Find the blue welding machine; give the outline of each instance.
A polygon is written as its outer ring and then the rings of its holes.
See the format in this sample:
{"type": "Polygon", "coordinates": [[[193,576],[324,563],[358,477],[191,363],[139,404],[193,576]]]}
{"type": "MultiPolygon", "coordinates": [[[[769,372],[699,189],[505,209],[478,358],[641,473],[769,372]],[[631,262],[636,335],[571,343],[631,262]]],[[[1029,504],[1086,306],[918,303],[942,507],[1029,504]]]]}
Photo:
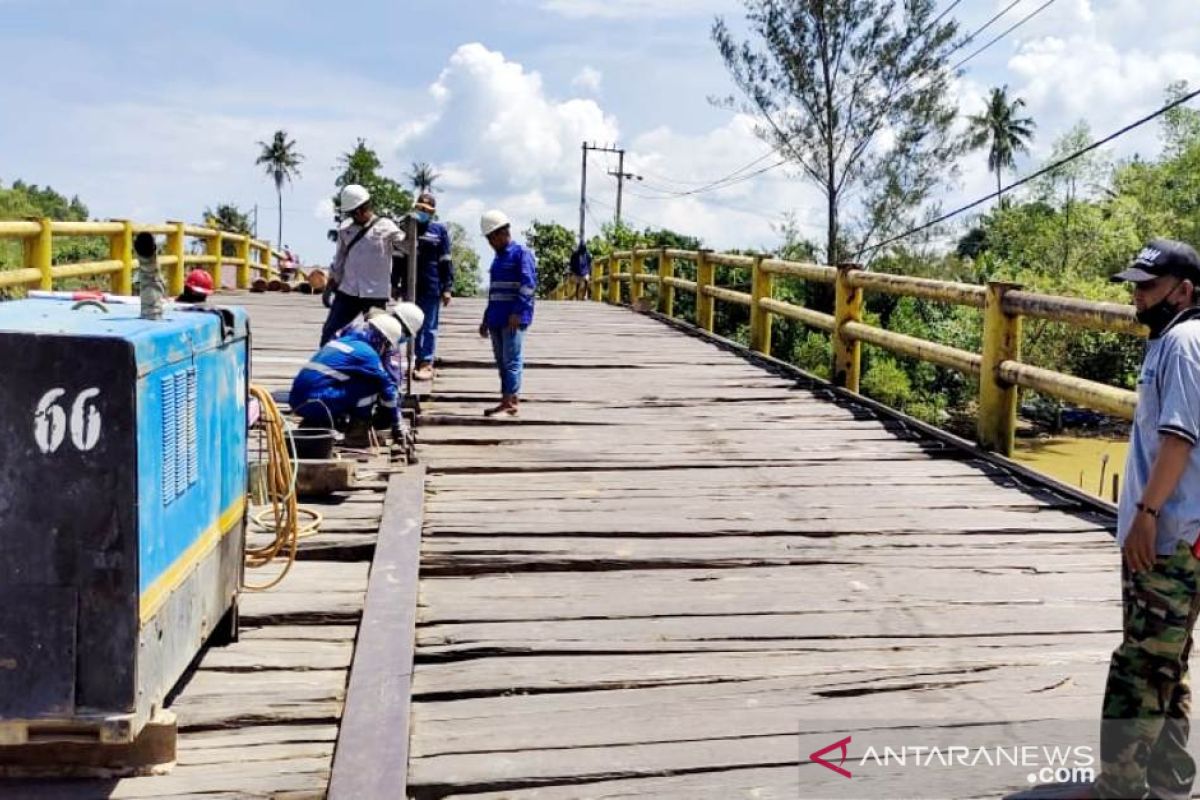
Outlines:
{"type": "Polygon", "coordinates": [[[238,308],[170,307],[162,320],[141,319],[136,306],[33,298],[0,304],[0,745],[84,735],[102,743],[133,740],[210,636],[236,637],[238,589],[241,583],[246,512],[249,329],[245,313],[238,308]]]}

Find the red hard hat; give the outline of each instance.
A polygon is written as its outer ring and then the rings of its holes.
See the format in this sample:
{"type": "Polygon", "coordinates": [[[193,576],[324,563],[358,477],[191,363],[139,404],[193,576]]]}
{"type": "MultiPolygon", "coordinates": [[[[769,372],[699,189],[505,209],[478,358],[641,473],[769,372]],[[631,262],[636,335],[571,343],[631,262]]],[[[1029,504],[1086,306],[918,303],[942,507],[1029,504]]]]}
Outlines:
{"type": "Polygon", "coordinates": [[[202,269],[193,269],[187,276],[185,282],[185,286],[198,294],[209,295],[213,293],[214,289],[213,279],[209,273],[202,269]]]}

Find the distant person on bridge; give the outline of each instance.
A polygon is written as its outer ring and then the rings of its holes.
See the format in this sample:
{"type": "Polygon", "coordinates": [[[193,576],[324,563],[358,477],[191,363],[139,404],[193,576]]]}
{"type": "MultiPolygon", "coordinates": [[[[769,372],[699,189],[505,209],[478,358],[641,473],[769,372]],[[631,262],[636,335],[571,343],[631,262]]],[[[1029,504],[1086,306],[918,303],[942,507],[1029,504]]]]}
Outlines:
{"type": "Polygon", "coordinates": [[[1138,380],[1138,399],[1118,513],[1118,543],[1122,550],[1123,639],[1112,655],[1102,711],[1101,773],[1089,796],[1108,798],[1190,798],[1197,767],[1187,749],[1191,700],[1188,670],[1194,627],[1200,608],[1200,560],[1196,541],[1200,530],[1200,409],[1200,257],[1192,247],[1177,241],[1158,239],[1150,242],[1114,280],[1131,282],[1137,319],[1149,328],[1149,338],[1138,380]]]}
{"type": "Polygon", "coordinates": [[[393,254],[402,250],[404,234],[393,220],[376,215],[371,206],[369,192],[362,186],[352,184],[343,188],[339,198],[339,209],[349,216],[337,230],[337,248],[323,299],[330,310],[322,331],[320,342],[323,346],[332,339],[337,331],[371,308],[385,308],[388,299],[393,254]]]}
{"type": "MultiPolygon", "coordinates": [[[[415,356],[417,364],[412,377],[417,380],[429,380],[433,378],[440,308],[450,303],[454,284],[454,270],[451,253],[451,238],[446,227],[432,219],[436,212],[436,199],[430,192],[422,192],[413,207],[418,229],[418,246],[415,300],[425,315],[425,323],[415,342],[415,356]]],[[[405,295],[408,268],[407,252],[394,258],[392,274],[392,297],[397,300],[405,295]]]]}
{"type": "Polygon", "coordinates": [[[327,343],[303,366],[293,382],[289,396],[289,404],[293,412],[301,417],[305,426],[343,428],[349,426],[364,431],[368,428],[378,406],[391,417],[393,437],[399,436],[401,428],[400,385],[387,365],[392,354],[398,350],[405,338],[417,332],[395,316],[382,311],[372,311],[365,325],[327,343]]]}
{"type": "Polygon", "coordinates": [[[585,243],[581,241],[570,257],[569,266],[570,277],[573,285],[567,296],[577,300],[583,300],[587,298],[592,267],[592,257],[585,243]]]}
{"type": "Polygon", "coordinates": [[[500,375],[502,399],[498,405],[485,411],[486,417],[501,413],[517,415],[523,371],[523,346],[526,331],[533,318],[537,279],[535,258],[532,252],[512,239],[510,221],[503,211],[491,210],[481,216],[481,231],[496,254],[489,271],[489,299],[479,330],[480,337],[491,338],[495,361],[500,375]]]}

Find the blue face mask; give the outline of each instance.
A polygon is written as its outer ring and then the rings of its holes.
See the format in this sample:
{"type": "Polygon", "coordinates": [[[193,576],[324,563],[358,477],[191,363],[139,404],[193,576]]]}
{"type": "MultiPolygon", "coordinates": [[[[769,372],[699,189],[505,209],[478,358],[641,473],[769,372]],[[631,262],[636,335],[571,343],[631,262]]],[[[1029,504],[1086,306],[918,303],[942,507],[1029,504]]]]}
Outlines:
{"type": "Polygon", "coordinates": [[[425,225],[429,223],[431,219],[431,215],[427,212],[421,211],[417,211],[414,215],[419,224],[425,225]]]}

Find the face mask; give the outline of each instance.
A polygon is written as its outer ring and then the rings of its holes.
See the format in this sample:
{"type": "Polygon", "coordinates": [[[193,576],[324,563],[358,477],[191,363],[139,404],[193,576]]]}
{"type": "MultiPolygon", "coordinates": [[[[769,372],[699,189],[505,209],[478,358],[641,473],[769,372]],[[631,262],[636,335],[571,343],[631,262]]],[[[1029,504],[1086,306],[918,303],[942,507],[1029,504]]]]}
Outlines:
{"type": "Polygon", "coordinates": [[[427,212],[421,211],[415,212],[415,217],[419,224],[428,224],[432,216],[427,212]]]}
{"type": "Polygon", "coordinates": [[[1157,338],[1177,315],[1180,311],[1170,303],[1167,297],[1156,304],[1136,313],[1136,319],[1150,329],[1150,338],[1157,338]]]}

